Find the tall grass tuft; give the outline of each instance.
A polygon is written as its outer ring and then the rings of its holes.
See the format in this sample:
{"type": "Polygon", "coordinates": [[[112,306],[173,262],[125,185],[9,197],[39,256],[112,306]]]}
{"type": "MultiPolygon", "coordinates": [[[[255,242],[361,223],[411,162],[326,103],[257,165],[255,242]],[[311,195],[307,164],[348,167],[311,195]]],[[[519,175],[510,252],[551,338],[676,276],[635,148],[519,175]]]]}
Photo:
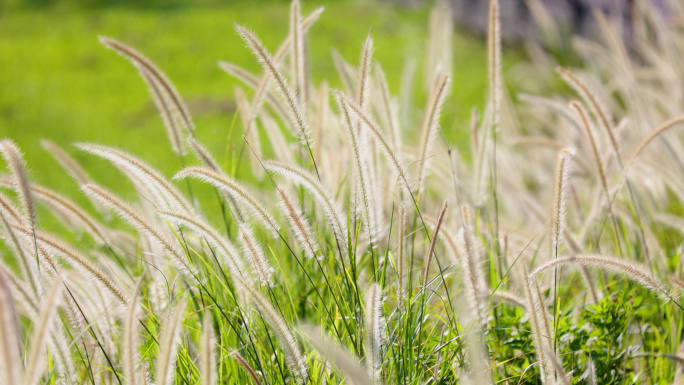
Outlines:
{"type": "Polygon", "coordinates": [[[188,106],[163,72],[140,52],[117,40],[101,37],[103,43],[131,61],[147,84],[182,168],[170,178],[141,156],[107,145],[80,143],[76,147],[113,165],[133,184],[136,198],[125,202],[116,183],[109,189],[96,184],[100,164],[80,164],[56,143],[41,142],[69,176],[81,184],[80,191],[59,190],[32,179],[21,151],[11,139],[0,140],[0,152],[8,171],[0,180],[0,270],[0,383],[19,384],[311,384],[605,384],[682,382],[682,263],[684,141],[677,128],[684,120],[684,65],[684,33],[679,22],[684,10],[673,0],[670,17],[644,2],[636,3],[627,45],[610,17],[597,10],[595,16],[602,41],[565,35],[555,26],[544,1],[525,1],[545,37],[524,41],[528,58],[504,67],[501,63],[521,56],[504,56],[510,3],[488,0],[486,82],[484,110],[472,109],[469,125],[459,120],[465,106],[447,101],[453,72],[456,96],[471,88],[453,55],[478,55],[457,51],[465,42],[455,37],[447,0],[436,0],[429,17],[427,50],[414,49],[405,63],[386,61],[384,42],[367,36],[352,43],[362,50],[354,65],[334,49],[331,60],[340,77],[321,80],[319,53],[310,53],[328,28],[310,29],[315,21],[325,18],[320,7],[305,15],[308,4],[293,0],[281,19],[289,25],[272,55],[254,32],[238,25],[235,29],[261,66],[259,74],[243,63],[219,62],[219,67],[243,83],[234,89],[235,111],[227,139],[216,138],[200,124],[195,129],[188,106]],[[220,163],[203,143],[225,147],[220,163]],[[95,207],[81,206],[77,193],[83,193],[95,207]],[[457,215],[447,215],[449,202],[456,202],[457,215]],[[557,88],[558,74],[570,89],[557,88]],[[572,71],[559,67],[560,62],[573,64],[572,71]],[[397,65],[405,68],[395,84],[397,65]],[[523,92],[509,99],[507,90],[523,92]],[[242,133],[243,142],[230,143],[242,133]]]}

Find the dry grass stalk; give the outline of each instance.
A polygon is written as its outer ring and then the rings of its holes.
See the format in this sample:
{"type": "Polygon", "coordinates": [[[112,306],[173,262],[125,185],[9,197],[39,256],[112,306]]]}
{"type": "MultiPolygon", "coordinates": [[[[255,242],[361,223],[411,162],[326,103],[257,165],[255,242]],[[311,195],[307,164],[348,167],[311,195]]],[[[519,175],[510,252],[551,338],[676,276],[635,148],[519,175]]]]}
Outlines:
{"type": "MultiPolygon", "coordinates": [[[[19,213],[5,196],[0,193],[0,236],[6,243],[14,253],[14,255],[20,265],[25,280],[28,281],[31,298],[40,298],[42,294],[42,285],[39,277],[38,266],[31,260],[29,251],[25,249],[20,240],[20,235],[17,233],[12,224],[16,224],[21,223],[21,218],[19,213]]],[[[32,238],[32,244],[36,239],[32,238]]]]}
{"type": "Polygon", "coordinates": [[[488,292],[482,271],[478,266],[480,261],[479,254],[475,246],[474,227],[474,221],[469,206],[462,205],[461,210],[461,214],[463,226],[458,235],[456,244],[458,249],[459,261],[462,267],[462,272],[467,301],[471,311],[475,313],[477,319],[482,326],[486,325],[486,318],[484,297],[488,292]]]}
{"type": "Polygon", "coordinates": [[[372,65],[373,45],[373,40],[369,34],[364,43],[361,55],[359,67],[359,71],[357,76],[358,80],[358,85],[356,98],[356,102],[363,112],[368,109],[369,100],[371,75],[370,74],[372,65]]]}
{"type": "Polygon", "coordinates": [[[22,304],[27,315],[32,318],[37,318],[39,311],[39,304],[38,299],[43,293],[37,295],[27,286],[26,282],[15,275],[12,270],[3,263],[0,263],[0,271],[8,282],[12,291],[12,295],[16,302],[22,304]]]}
{"type": "Polygon", "coordinates": [[[445,200],[439,213],[436,222],[435,227],[431,241],[428,250],[427,259],[425,263],[425,267],[423,275],[423,287],[427,288],[428,283],[429,279],[429,270],[433,259],[436,255],[435,250],[438,237],[440,234],[440,229],[441,229],[445,214],[449,204],[448,200],[445,200]]]}
{"type": "Polygon", "coordinates": [[[24,384],[36,384],[44,372],[47,367],[47,363],[45,351],[53,329],[56,325],[54,318],[57,314],[57,307],[61,293],[60,283],[56,283],[48,291],[45,299],[43,300],[38,318],[34,320],[32,331],[29,339],[30,343],[26,355],[26,363],[24,377],[24,384]]]}
{"type": "MultiPolygon", "coordinates": [[[[110,235],[108,229],[75,203],[62,195],[54,191],[32,183],[31,188],[36,198],[42,201],[49,206],[60,216],[69,222],[78,224],[87,233],[100,244],[106,244],[110,243],[110,235]]],[[[0,185],[6,185],[13,186],[14,182],[0,178],[0,185]]]]}
{"type": "MultiPolygon", "coordinates": [[[[221,172],[222,170],[212,155],[200,142],[193,138],[188,138],[188,143],[192,151],[203,164],[206,167],[216,172],[221,172]]],[[[220,190],[231,211],[235,216],[238,222],[244,222],[245,219],[239,206],[236,201],[236,199],[232,194],[228,193],[224,190],[220,190]]]]}
{"type": "Polygon", "coordinates": [[[499,128],[501,107],[503,98],[503,80],[501,60],[501,30],[498,0],[490,0],[489,7],[489,15],[487,37],[488,67],[489,93],[489,106],[492,129],[494,133],[499,128]]]}
{"type": "MultiPolygon", "coordinates": [[[[549,346],[547,348],[551,347],[554,336],[554,331],[551,320],[552,320],[551,316],[545,303],[538,281],[534,279],[530,278],[532,285],[533,293],[534,291],[535,301],[539,307],[539,311],[536,313],[543,332],[542,336],[545,340],[549,346]]],[[[544,356],[549,359],[548,355],[544,356]]],[[[551,299],[555,301],[555,298],[551,299]]]]}
{"type": "Polygon", "coordinates": [[[76,146],[86,152],[100,157],[109,161],[127,174],[133,176],[153,194],[157,203],[172,210],[182,210],[192,214],[195,211],[193,207],[174,185],[169,182],[162,174],[138,158],[126,152],[110,147],[92,144],[81,143],[76,146]]]}
{"type": "Polygon", "coordinates": [[[595,92],[591,90],[589,86],[583,82],[574,74],[570,71],[559,66],[557,70],[564,81],[574,89],[589,108],[592,114],[600,123],[610,140],[611,145],[616,155],[619,157],[619,148],[616,136],[615,138],[613,123],[607,108],[599,100],[595,92]]]}
{"type": "Polygon", "coordinates": [[[0,331],[0,377],[6,384],[20,384],[22,378],[21,365],[21,346],[18,320],[17,320],[12,291],[4,273],[0,270],[0,317],[3,326],[0,331]]]}
{"type": "Polygon", "coordinates": [[[603,269],[618,274],[623,275],[633,281],[656,294],[669,298],[669,290],[655,277],[648,273],[649,269],[642,265],[635,262],[610,256],[591,254],[583,254],[570,257],[562,258],[550,261],[536,268],[529,276],[535,277],[542,272],[553,267],[566,264],[578,264],[603,269]]]}
{"type": "Polygon", "coordinates": [[[299,328],[308,343],[323,357],[327,360],[352,384],[374,384],[373,379],[368,376],[367,371],[363,369],[359,363],[358,359],[336,342],[322,336],[322,332],[318,327],[310,326],[303,326],[299,328]]]}
{"type": "Polygon", "coordinates": [[[171,82],[162,71],[158,69],[156,65],[138,51],[116,40],[102,36],[100,36],[101,43],[117,52],[129,60],[139,70],[141,75],[148,85],[155,101],[169,132],[172,144],[177,153],[182,154],[182,145],[180,140],[184,137],[175,125],[176,121],[181,124],[186,131],[193,132],[195,128],[186,105],[171,82]]]}
{"type": "Polygon", "coordinates": [[[242,286],[252,302],[257,308],[262,316],[274,331],[285,354],[285,359],[298,384],[305,384],[308,380],[308,368],[305,361],[305,358],[295,338],[286,322],[278,312],[273,307],[267,298],[264,297],[257,289],[245,282],[238,279],[237,283],[242,286]]]}
{"type": "MultiPolygon", "coordinates": [[[[362,111],[369,111],[371,83],[371,73],[373,58],[373,40],[369,33],[363,45],[357,76],[356,102],[362,111]]],[[[366,164],[366,171],[369,181],[373,181],[377,180],[376,157],[376,153],[369,138],[361,133],[363,122],[353,119],[358,141],[363,152],[362,156],[365,160],[366,164]]],[[[377,189],[371,189],[373,204],[376,211],[375,215],[377,228],[381,228],[382,212],[377,194],[377,189]]],[[[337,98],[341,97],[342,93],[335,93],[337,98]]]]}
{"type": "Polygon", "coordinates": [[[293,82],[296,86],[296,91],[299,102],[306,111],[307,92],[306,69],[305,38],[304,33],[300,27],[301,19],[300,8],[300,4],[299,0],[292,0],[290,10],[290,37],[292,44],[292,48],[290,57],[292,65],[293,82]]]}
{"type": "Polygon", "coordinates": [[[315,198],[324,209],[331,225],[338,244],[342,250],[342,254],[346,255],[349,245],[347,238],[347,225],[346,218],[342,213],[340,209],[333,199],[333,195],[309,172],[295,165],[291,165],[276,161],[265,161],[264,165],[267,171],[292,178],[295,183],[299,184],[310,194],[315,198]]]}
{"type": "Polygon", "coordinates": [[[443,75],[435,84],[430,94],[430,96],[422,124],[420,141],[418,151],[419,170],[418,175],[418,188],[425,188],[425,180],[429,167],[429,163],[433,145],[438,129],[438,123],[443,103],[447,95],[450,82],[450,75],[443,75]]]}
{"type": "Polygon", "coordinates": [[[259,284],[269,286],[274,286],[275,282],[274,281],[273,275],[275,271],[268,261],[262,247],[258,241],[253,231],[249,226],[241,225],[239,228],[239,233],[240,241],[243,247],[244,254],[249,257],[248,259],[259,284]]]}
{"type": "Polygon", "coordinates": [[[11,175],[14,180],[14,188],[21,202],[23,210],[23,216],[22,221],[26,223],[30,228],[35,238],[36,226],[36,211],[32,191],[30,187],[31,183],[26,170],[26,166],[23,159],[23,155],[20,150],[14,142],[8,139],[0,140],[0,152],[5,160],[11,173],[11,175]]]}
{"type": "Polygon", "coordinates": [[[241,88],[236,86],[234,93],[236,102],[237,102],[239,114],[244,128],[244,135],[252,150],[255,154],[255,156],[249,156],[248,158],[251,165],[252,174],[259,180],[263,180],[263,168],[260,166],[259,159],[263,157],[261,142],[258,130],[254,127],[249,127],[250,122],[249,120],[251,108],[244,92],[241,88]]]}
{"type": "Polygon", "coordinates": [[[513,293],[503,290],[499,289],[490,295],[492,297],[508,303],[526,309],[527,305],[524,299],[513,293]]]}
{"type": "Polygon", "coordinates": [[[550,343],[551,335],[544,335],[544,329],[540,315],[540,313],[545,312],[543,303],[539,303],[539,298],[537,297],[535,288],[536,282],[533,283],[527,269],[526,263],[522,261],[522,276],[524,277],[526,302],[527,311],[531,326],[535,349],[536,359],[540,366],[540,377],[545,380],[548,378],[551,365],[545,353],[550,347],[550,343]]]}
{"type": "Polygon", "coordinates": [[[144,279],[140,278],[133,292],[124,323],[123,345],[122,349],[123,373],[125,378],[129,384],[138,384],[138,352],[139,340],[137,319],[139,310],[138,299],[139,292],[144,279]]]}
{"type": "Polygon", "coordinates": [[[0,211],[3,215],[7,216],[7,219],[13,221],[17,223],[22,223],[23,219],[20,212],[14,205],[8,197],[1,193],[0,194],[0,211]]]}
{"type": "MultiPolygon", "coordinates": [[[[46,139],[42,139],[41,142],[42,147],[50,153],[71,178],[75,179],[80,184],[93,182],[88,174],[75,159],[62,148],[53,142],[46,139]]],[[[105,220],[108,221],[111,219],[107,210],[99,205],[94,201],[92,201],[100,214],[104,216],[105,220]]]]}
{"type": "MultiPolygon", "coordinates": [[[[325,129],[327,126],[328,118],[330,114],[330,110],[329,99],[330,95],[329,88],[327,81],[322,81],[318,89],[318,93],[316,103],[315,121],[312,134],[314,143],[323,143],[324,132],[327,133],[325,129]]],[[[285,142],[281,135],[272,141],[273,146],[284,147],[285,142]]],[[[284,156],[280,151],[276,150],[276,157],[284,161],[292,161],[291,157],[284,156]]],[[[315,154],[315,159],[316,163],[321,163],[323,154],[320,151],[315,154]]],[[[280,130],[277,131],[279,134],[280,130]]]]}
{"type": "Polygon", "coordinates": [[[630,167],[645,148],[649,144],[656,138],[664,132],[671,128],[684,122],[684,116],[680,116],[668,120],[663,123],[651,132],[639,142],[633,151],[627,164],[626,170],[628,170],[630,167]]]}
{"type": "Polygon", "coordinates": [[[186,298],[184,295],[174,308],[169,311],[162,324],[162,330],[160,336],[158,337],[159,345],[157,358],[155,366],[155,383],[158,385],[169,385],[173,383],[174,377],[174,372],[180,340],[181,330],[181,325],[185,317],[186,298]]]}
{"type": "Polygon", "coordinates": [[[575,148],[567,148],[560,151],[557,158],[554,182],[554,195],[551,224],[551,237],[553,249],[553,253],[557,256],[562,240],[562,236],[565,231],[565,218],[567,210],[566,206],[568,186],[571,170],[571,166],[570,162],[575,154],[575,148]]]}
{"type": "Polygon", "coordinates": [[[562,33],[553,16],[544,4],[542,0],[524,0],[525,4],[532,18],[539,28],[546,43],[553,47],[559,47],[562,43],[562,33]]]}
{"type": "Polygon", "coordinates": [[[396,247],[397,251],[396,267],[397,269],[397,299],[399,308],[403,309],[407,291],[407,286],[406,279],[407,281],[406,267],[407,263],[406,258],[406,229],[407,221],[406,208],[404,204],[400,202],[398,211],[399,216],[398,220],[397,243],[396,247]]]}
{"type": "Polygon", "coordinates": [[[572,101],[570,104],[570,108],[579,118],[582,123],[583,130],[590,144],[597,175],[607,199],[610,203],[610,197],[606,175],[599,150],[596,141],[593,130],[587,116],[585,109],[582,104],[576,101],[572,101]]]}
{"type": "Polygon", "coordinates": [[[182,140],[186,130],[181,129],[176,119],[174,109],[169,102],[167,95],[164,93],[163,86],[159,84],[152,74],[142,69],[141,75],[147,84],[152,95],[154,103],[159,111],[163,123],[167,130],[167,135],[171,144],[172,150],[182,157],[185,153],[185,145],[182,140]]]}
{"type": "Polygon", "coordinates": [[[336,49],[333,49],[331,54],[332,54],[333,63],[348,94],[355,94],[356,90],[356,86],[355,85],[357,80],[355,75],[356,69],[346,61],[344,59],[336,49]]]}
{"type": "MultiPolygon", "coordinates": [[[[504,93],[504,87],[501,63],[501,31],[498,0],[490,0],[489,7],[487,36],[488,70],[488,96],[485,114],[482,124],[483,134],[478,139],[477,128],[477,115],[474,109],[471,119],[471,128],[473,139],[472,143],[476,161],[475,166],[474,193],[476,203],[479,207],[484,204],[486,196],[487,167],[485,159],[491,136],[494,149],[492,154],[493,172],[497,172],[496,165],[497,158],[496,149],[496,135],[499,129],[501,111],[504,93]]],[[[493,181],[498,180],[498,175],[493,175],[493,181]]]]}
{"type": "Polygon", "coordinates": [[[88,174],[75,159],[74,159],[63,149],[52,141],[45,139],[40,141],[43,148],[49,152],[66,172],[80,183],[89,183],[91,180],[88,174]]]}
{"type": "Polygon", "coordinates": [[[673,276],[669,277],[668,278],[668,279],[674,286],[675,287],[680,290],[684,290],[684,281],[673,276]]]}
{"type": "Polygon", "coordinates": [[[445,69],[448,73],[453,66],[452,59],[452,46],[453,24],[452,11],[448,1],[438,0],[434,4],[430,12],[428,24],[428,34],[426,64],[426,82],[435,78],[438,68],[445,69]]]}
{"type": "MultiPolygon", "coordinates": [[[[280,103],[273,99],[271,94],[268,91],[268,86],[271,78],[267,73],[259,79],[255,79],[248,81],[255,90],[251,104],[252,108],[246,130],[251,131],[255,121],[261,109],[262,103],[265,97],[273,108],[277,110],[278,114],[284,118],[287,116],[287,112],[281,108],[280,103]]],[[[298,32],[301,37],[305,37],[309,27],[319,18],[325,7],[319,7],[301,21],[298,32]]],[[[290,49],[294,41],[292,33],[290,33],[273,55],[273,60],[275,64],[279,64],[282,59],[290,49]]],[[[230,63],[223,62],[219,62],[219,67],[236,76],[239,76],[233,69],[238,67],[230,63]]],[[[302,47],[306,47],[305,39],[302,47]]],[[[308,91],[308,85],[304,87],[308,91]]],[[[304,67],[306,71],[306,64],[304,67]]]]}
{"type": "Polygon", "coordinates": [[[231,241],[221,234],[205,220],[198,216],[191,216],[184,213],[174,212],[160,211],[160,214],[167,220],[175,225],[186,226],[201,235],[205,240],[221,257],[221,261],[227,266],[231,275],[239,275],[244,279],[248,279],[246,272],[239,254],[233,245],[231,241]]]}
{"type": "MultiPolygon", "coordinates": [[[[306,71],[308,71],[308,65],[306,62],[306,35],[309,28],[319,18],[325,7],[319,7],[300,22],[298,34],[302,43],[299,50],[303,52],[302,56],[304,60],[303,64],[300,69],[304,70],[304,83],[303,87],[305,94],[304,101],[308,100],[308,77],[306,77],[306,71]]],[[[269,84],[270,77],[266,73],[259,81],[252,99],[252,113],[250,117],[250,123],[248,127],[251,127],[259,111],[260,106],[269,84]]],[[[276,64],[279,63],[288,50],[293,46],[295,39],[291,29],[291,32],[276,51],[273,56],[273,59],[276,64]]]]}
{"type": "MultiPolygon", "coordinates": [[[[548,357],[551,357],[551,362],[555,371],[555,376],[555,381],[550,383],[554,383],[557,385],[570,385],[571,378],[565,370],[561,359],[553,350],[547,349],[545,353],[548,357]]],[[[554,378],[551,378],[552,381],[554,378]]]]}
{"type": "Polygon", "coordinates": [[[210,312],[205,312],[202,327],[202,336],[200,346],[201,350],[199,367],[202,380],[202,385],[217,385],[217,363],[216,350],[214,345],[215,335],[213,329],[211,314],[210,312]]]}
{"type": "MultiPolygon", "coordinates": [[[[255,94],[252,99],[252,109],[248,117],[251,117],[247,125],[247,129],[250,130],[254,127],[254,122],[258,115],[259,110],[264,113],[265,109],[261,108],[263,102],[266,101],[276,114],[284,120],[288,119],[288,111],[286,105],[272,93],[268,89],[269,81],[271,77],[267,74],[262,78],[260,84],[258,77],[243,68],[232,63],[219,61],[219,68],[238,79],[246,85],[255,90],[255,94]]],[[[298,135],[294,128],[288,125],[288,129],[296,136],[298,135]]]]}
{"type": "Polygon", "coordinates": [[[364,315],[366,339],[365,340],[365,346],[368,374],[372,379],[374,384],[382,383],[381,373],[382,369],[382,357],[385,329],[385,323],[382,311],[381,289],[378,284],[372,283],[369,287],[364,297],[365,317],[364,315]]]}
{"type": "Polygon", "coordinates": [[[349,137],[351,147],[353,152],[355,179],[361,198],[365,222],[364,224],[369,240],[371,244],[375,243],[378,233],[378,220],[375,205],[375,198],[370,178],[368,161],[363,143],[359,140],[358,133],[349,111],[349,107],[343,97],[341,91],[334,91],[345,124],[346,130],[349,137]]]}
{"type": "Polygon", "coordinates": [[[248,206],[259,219],[267,229],[271,231],[273,235],[277,235],[280,226],[275,219],[257,199],[244,187],[239,183],[225,174],[201,167],[196,167],[188,167],[177,173],[172,179],[179,180],[191,177],[204,182],[208,183],[221,190],[231,194],[248,206]]]}
{"type": "Polygon", "coordinates": [[[197,273],[194,267],[192,267],[184,252],[178,248],[176,244],[168,238],[165,232],[158,228],[149,221],[140,215],[136,210],[126,203],[100,186],[90,184],[82,185],[82,191],[92,197],[116,212],[122,219],[147,236],[152,241],[161,247],[167,255],[172,261],[174,266],[178,273],[189,279],[196,279],[197,273]]]}
{"type": "MultiPolygon", "coordinates": [[[[446,228],[440,232],[440,236],[445,242],[447,250],[447,256],[449,256],[452,263],[458,263],[461,257],[458,244],[458,240],[452,235],[452,229],[446,228]]],[[[434,228],[437,224],[437,219],[427,215],[423,214],[423,218],[425,222],[434,228]]]]}
{"type": "Polygon", "coordinates": [[[588,381],[589,385],[598,385],[596,370],[596,367],[593,359],[589,359],[588,362],[588,370],[589,374],[588,377],[588,381]]]}
{"type": "Polygon", "coordinates": [[[300,139],[307,147],[311,148],[310,134],[308,124],[304,110],[296,95],[282,74],[278,69],[276,64],[271,56],[258,38],[252,33],[244,27],[237,25],[236,28],[242,38],[257,57],[265,72],[274,79],[277,89],[284,100],[289,113],[289,119],[292,126],[300,139]]]}
{"type": "Polygon", "coordinates": [[[237,350],[231,349],[230,351],[230,355],[249,375],[256,385],[262,385],[259,375],[252,367],[237,350]]]}
{"type": "Polygon", "coordinates": [[[304,216],[302,208],[296,203],[294,199],[281,188],[276,188],[276,192],[279,198],[282,213],[287,219],[295,235],[295,237],[308,258],[316,258],[319,253],[319,245],[308,221],[304,216]]]}
{"type": "MultiPolygon", "coordinates": [[[[279,123],[265,111],[262,111],[259,118],[264,127],[265,130],[268,134],[274,153],[275,158],[285,162],[294,163],[294,153],[293,148],[295,147],[285,137],[279,123]]],[[[321,158],[321,152],[315,152],[315,158],[318,163],[321,158]]],[[[324,121],[327,116],[327,111],[323,118],[324,121]]],[[[317,138],[314,134],[314,139],[320,138],[320,134],[317,138]]],[[[327,92],[325,101],[327,105],[327,92]]],[[[327,110],[327,106],[323,109],[318,110],[327,110]]]]}
{"type": "Polygon", "coordinates": [[[338,91],[336,94],[347,106],[352,118],[361,122],[362,134],[369,134],[382,150],[387,159],[397,175],[400,184],[410,190],[410,180],[407,173],[406,168],[398,148],[388,139],[379,127],[367,113],[365,113],[361,107],[355,104],[338,91]]]}
{"type": "Polygon", "coordinates": [[[384,72],[380,64],[376,64],[375,71],[378,80],[378,84],[382,103],[385,122],[388,130],[391,134],[393,140],[394,148],[400,151],[402,147],[402,137],[401,130],[396,113],[396,106],[391,97],[386,77],[384,72]]]}
{"type": "MultiPolygon", "coordinates": [[[[86,257],[75,250],[70,246],[57,238],[44,233],[37,233],[36,238],[37,242],[48,252],[63,257],[68,263],[81,272],[90,279],[92,283],[100,287],[111,295],[113,299],[124,305],[128,304],[128,296],[118,284],[116,284],[109,274],[93,263],[86,257]]],[[[17,224],[16,230],[26,238],[32,237],[31,229],[17,224]]]]}

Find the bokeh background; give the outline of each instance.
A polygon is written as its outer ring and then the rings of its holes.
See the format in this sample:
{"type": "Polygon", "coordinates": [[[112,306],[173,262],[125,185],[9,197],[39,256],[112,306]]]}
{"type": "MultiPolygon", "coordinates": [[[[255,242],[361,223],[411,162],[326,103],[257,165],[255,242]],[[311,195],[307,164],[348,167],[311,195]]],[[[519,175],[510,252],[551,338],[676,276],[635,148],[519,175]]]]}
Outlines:
{"type": "MultiPolygon", "coordinates": [[[[31,176],[37,183],[48,186],[87,206],[87,202],[77,189],[78,183],[67,176],[41,144],[41,139],[48,139],[63,147],[83,165],[95,180],[125,196],[133,197],[133,189],[110,164],[79,153],[72,145],[76,142],[93,142],[121,147],[141,157],[170,176],[182,167],[180,161],[170,148],[162,122],[143,81],[131,63],[99,44],[98,35],[112,37],[134,47],[151,59],[168,75],[186,101],[197,126],[197,137],[221,160],[229,160],[237,150],[243,129],[239,122],[230,130],[235,117],[235,86],[245,86],[217,66],[219,60],[229,61],[256,73],[260,72],[258,64],[234,31],[234,24],[239,23],[252,28],[273,51],[288,33],[289,0],[81,0],[0,0],[0,136],[13,138],[25,153],[31,176]]],[[[363,40],[370,32],[376,41],[375,57],[387,74],[391,93],[398,94],[400,80],[408,62],[415,63],[414,105],[421,106],[426,96],[424,63],[427,49],[428,21],[433,0],[303,0],[302,4],[304,16],[322,5],[326,10],[308,33],[311,75],[315,84],[326,78],[332,88],[342,86],[331,56],[334,49],[349,63],[358,63],[363,40]]],[[[457,145],[466,138],[472,107],[482,111],[487,87],[485,42],[483,38],[487,0],[448,0],[454,13],[452,91],[443,110],[442,130],[448,140],[457,145]]],[[[545,37],[529,11],[530,7],[542,0],[512,0],[500,2],[505,41],[504,70],[510,94],[540,82],[518,77],[513,69],[524,63],[529,50],[523,38],[532,36],[543,44],[545,37]]],[[[628,17],[627,0],[543,0],[547,10],[561,31],[591,33],[587,6],[594,6],[628,17]]],[[[556,42],[553,53],[561,64],[573,61],[563,42],[556,42]]],[[[415,123],[416,132],[420,124],[419,118],[415,123]]]]}
{"type": "MultiPolygon", "coordinates": [[[[153,60],[171,79],[187,102],[197,126],[197,135],[219,158],[226,151],[227,135],[235,111],[234,86],[244,86],[217,66],[219,60],[231,61],[258,74],[258,64],[234,31],[234,23],[244,24],[256,31],[270,49],[274,51],[287,34],[289,2],[234,0],[221,2],[215,1],[67,1],[23,0],[4,3],[0,16],[0,137],[12,137],[25,152],[32,176],[37,182],[63,191],[75,187],[40,144],[41,138],[49,139],[69,150],[102,183],[114,187],[121,176],[91,157],[82,156],[70,146],[75,142],[86,141],[119,146],[135,153],[170,174],[180,168],[179,160],[169,147],[164,127],[143,81],[130,63],[98,43],[98,35],[109,36],[133,46],[153,60]]],[[[302,3],[304,15],[323,5],[326,10],[309,32],[310,62],[314,83],[327,78],[332,87],[342,87],[330,53],[334,47],[349,63],[357,63],[364,38],[370,32],[376,40],[375,58],[383,65],[393,93],[398,92],[397,84],[408,58],[415,61],[417,77],[421,79],[430,1],[414,4],[387,2],[344,0],[307,0],[302,3]]],[[[486,91],[485,43],[477,36],[457,28],[454,39],[453,90],[444,120],[454,125],[466,122],[472,106],[481,106],[486,91]]],[[[416,98],[424,98],[425,89],[416,81],[416,98]]]]}

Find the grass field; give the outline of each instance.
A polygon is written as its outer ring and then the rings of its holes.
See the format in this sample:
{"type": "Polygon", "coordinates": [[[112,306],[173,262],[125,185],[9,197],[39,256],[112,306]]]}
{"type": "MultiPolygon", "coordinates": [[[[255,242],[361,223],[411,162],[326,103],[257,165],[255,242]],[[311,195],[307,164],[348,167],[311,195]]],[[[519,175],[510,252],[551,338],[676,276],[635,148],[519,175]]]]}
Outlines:
{"type": "MultiPolygon", "coordinates": [[[[561,35],[544,15],[542,1],[526,1],[557,45],[547,48],[526,40],[528,59],[501,44],[499,0],[490,0],[486,41],[451,30],[451,15],[439,1],[431,8],[402,8],[382,1],[315,2],[327,9],[312,29],[305,30],[299,1],[174,3],[112,4],[105,0],[86,3],[30,1],[4,7],[0,24],[0,137],[0,241],[0,384],[52,385],[69,384],[201,385],[235,384],[366,385],[487,384],[491,385],[684,384],[684,265],[682,239],[684,93],[675,84],[684,84],[684,25],[659,20],[658,10],[638,1],[631,42],[622,41],[619,27],[599,11],[594,14],[602,33],[595,39],[561,35]],[[251,109],[236,87],[241,85],[218,68],[217,60],[226,60],[257,74],[264,70],[270,85],[251,109]],[[90,172],[93,182],[73,181],[39,145],[43,137],[63,145],[90,172]],[[242,117],[252,115],[259,136],[245,135],[264,152],[245,150],[242,117]],[[160,72],[123,43],[110,39],[97,40],[100,34],[131,44],[157,63],[175,83],[182,97],[160,72]],[[280,65],[268,53],[289,37],[289,60],[280,65]],[[330,54],[335,49],[349,62],[339,77],[330,54]],[[414,84],[403,75],[407,58],[417,64],[414,84]],[[131,63],[139,65],[149,91],[131,63]],[[480,117],[468,122],[472,106],[480,117]],[[374,64],[382,63],[388,82],[374,64]]],[[[303,15],[314,10],[312,0],[304,4],[303,15]]],[[[684,21],[684,6],[672,15],[684,21]]]]}
{"type": "MultiPolygon", "coordinates": [[[[75,186],[40,145],[40,139],[49,139],[71,151],[103,184],[116,185],[121,176],[102,162],[80,154],[69,146],[77,141],[106,143],[126,148],[148,160],[151,164],[169,173],[177,169],[180,163],[163,138],[164,128],[144,83],[131,64],[97,42],[98,34],[112,37],[132,45],[156,62],[175,84],[187,102],[198,127],[197,135],[216,155],[226,152],[227,134],[235,111],[234,88],[240,83],[217,67],[217,60],[229,61],[258,73],[259,67],[234,30],[233,23],[240,23],[259,31],[264,42],[273,51],[287,31],[287,2],[255,1],[213,5],[136,8],[130,5],[82,8],[71,5],[7,10],[0,21],[0,115],[0,137],[13,137],[26,153],[33,176],[37,182],[64,192],[75,186]]],[[[386,71],[390,84],[398,84],[407,57],[417,58],[417,85],[423,77],[421,56],[425,54],[427,8],[404,8],[385,3],[346,1],[316,2],[315,6],[325,6],[326,10],[310,32],[311,72],[314,80],[328,79],[333,87],[341,87],[331,56],[332,46],[350,63],[357,63],[364,38],[370,31],[378,42],[375,55],[386,71]],[[355,23],[340,23],[346,19],[353,19],[355,23]]],[[[482,105],[486,89],[485,48],[479,39],[458,33],[454,40],[453,91],[448,109],[444,111],[444,128],[448,135],[466,123],[472,107],[482,105]]],[[[234,136],[227,144],[233,150],[242,130],[238,118],[234,136]]],[[[314,9],[313,2],[306,2],[303,10],[305,14],[314,9]]],[[[425,90],[416,86],[417,99],[424,98],[425,90]]],[[[130,189],[115,187],[117,191],[130,195],[130,189]]],[[[83,203],[79,194],[66,194],[83,203]]]]}

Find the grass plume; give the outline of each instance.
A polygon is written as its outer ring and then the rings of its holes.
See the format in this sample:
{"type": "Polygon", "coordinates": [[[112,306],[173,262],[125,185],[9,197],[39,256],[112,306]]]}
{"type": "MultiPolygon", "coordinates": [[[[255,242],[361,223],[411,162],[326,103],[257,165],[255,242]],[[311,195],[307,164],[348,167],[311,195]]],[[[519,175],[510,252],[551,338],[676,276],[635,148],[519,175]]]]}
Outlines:
{"type": "Polygon", "coordinates": [[[186,305],[186,297],[184,296],[179,299],[177,304],[170,311],[163,321],[162,326],[162,330],[158,338],[159,342],[159,351],[155,366],[155,383],[158,385],[170,385],[174,379],[174,373],[179,347],[181,331],[181,323],[183,322],[186,305]]]}
{"type": "Polygon", "coordinates": [[[373,378],[373,383],[382,383],[381,376],[383,351],[384,331],[385,326],[382,312],[381,289],[378,284],[374,283],[369,286],[364,297],[365,313],[364,319],[366,331],[365,348],[369,377],[373,378]]]}
{"type": "Polygon", "coordinates": [[[246,188],[236,181],[225,174],[201,167],[187,167],[175,175],[173,179],[178,180],[189,178],[193,178],[209,184],[236,197],[241,202],[249,207],[254,214],[258,217],[262,224],[274,234],[276,234],[280,228],[279,224],[261,203],[246,188]]]}

